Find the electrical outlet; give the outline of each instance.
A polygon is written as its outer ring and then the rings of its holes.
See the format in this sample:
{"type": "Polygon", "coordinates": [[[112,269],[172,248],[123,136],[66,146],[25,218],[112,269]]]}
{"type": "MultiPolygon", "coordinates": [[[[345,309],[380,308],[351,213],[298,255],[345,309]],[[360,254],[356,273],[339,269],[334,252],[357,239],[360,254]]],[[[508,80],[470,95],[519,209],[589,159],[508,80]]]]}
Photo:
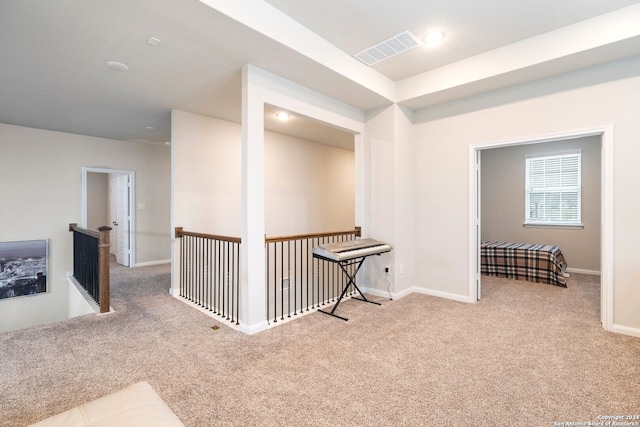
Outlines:
{"type": "Polygon", "coordinates": [[[288,277],[283,277],[281,280],[281,289],[286,290],[288,290],[290,286],[290,278],[288,277]]]}
{"type": "Polygon", "coordinates": [[[390,275],[390,268],[387,264],[384,268],[384,270],[385,274],[390,275]]]}

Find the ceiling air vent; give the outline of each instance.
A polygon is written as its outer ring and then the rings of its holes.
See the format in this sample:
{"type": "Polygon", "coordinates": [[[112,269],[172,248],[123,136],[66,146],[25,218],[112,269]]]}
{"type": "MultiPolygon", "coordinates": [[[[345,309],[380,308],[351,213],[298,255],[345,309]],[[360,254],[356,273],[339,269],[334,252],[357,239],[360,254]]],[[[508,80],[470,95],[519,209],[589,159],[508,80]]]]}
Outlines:
{"type": "Polygon", "coordinates": [[[406,31],[378,44],[368,48],[354,55],[357,59],[370,66],[405,51],[415,47],[420,44],[419,40],[408,31],[406,31]]]}

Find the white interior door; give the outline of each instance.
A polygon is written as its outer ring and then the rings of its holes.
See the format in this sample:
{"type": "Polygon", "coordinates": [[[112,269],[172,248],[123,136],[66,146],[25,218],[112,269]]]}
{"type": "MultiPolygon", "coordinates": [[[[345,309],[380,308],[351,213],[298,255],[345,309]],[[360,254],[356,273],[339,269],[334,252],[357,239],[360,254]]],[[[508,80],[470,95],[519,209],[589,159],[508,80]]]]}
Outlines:
{"type": "Polygon", "coordinates": [[[121,175],[116,178],[116,208],[115,206],[116,220],[114,226],[116,233],[116,262],[129,267],[130,252],[129,235],[130,222],[129,207],[129,182],[128,175],[121,175]]]}

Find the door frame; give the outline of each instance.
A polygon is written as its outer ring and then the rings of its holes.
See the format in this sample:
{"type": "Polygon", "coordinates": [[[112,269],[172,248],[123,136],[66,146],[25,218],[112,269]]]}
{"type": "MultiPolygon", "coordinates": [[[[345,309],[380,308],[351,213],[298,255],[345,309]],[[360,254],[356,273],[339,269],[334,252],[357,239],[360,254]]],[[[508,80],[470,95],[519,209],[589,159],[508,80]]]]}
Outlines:
{"type": "Polygon", "coordinates": [[[591,136],[600,136],[601,140],[601,235],[600,246],[601,268],[601,299],[600,303],[601,321],[604,329],[612,332],[614,328],[613,315],[613,240],[614,236],[613,211],[613,125],[604,126],[555,134],[504,141],[474,144],[469,146],[469,272],[469,298],[471,302],[476,302],[479,298],[478,292],[480,287],[477,281],[481,281],[480,270],[480,237],[476,232],[477,224],[481,223],[479,180],[476,172],[478,153],[484,149],[497,148],[518,145],[541,143],[591,136]]]}
{"type": "Polygon", "coordinates": [[[128,177],[130,188],[128,200],[130,217],[129,232],[129,267],[135,266],[135,211],[134,207],[135,195],[135,172],[127,170],[122,170],[106,168],[92,167],[82,167],[81,182],[81,228],[87,228],[87,173],[96,173],[113,174],[128,175],[128,177]]]}

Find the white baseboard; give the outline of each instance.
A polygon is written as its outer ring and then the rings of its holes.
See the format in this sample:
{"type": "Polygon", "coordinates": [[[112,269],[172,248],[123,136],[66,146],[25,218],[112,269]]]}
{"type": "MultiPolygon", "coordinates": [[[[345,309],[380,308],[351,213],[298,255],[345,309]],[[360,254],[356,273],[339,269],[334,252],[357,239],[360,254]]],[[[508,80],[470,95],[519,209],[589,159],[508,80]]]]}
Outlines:
{"type": "MultiPolygon", "coordinates": [[[[390,298],[390,293],[388,292],[389,291],[372,288],[362,287],[358,286],[358,287],[364,294],[368,294],[384,298],[390,298]]],[[[393,294],[392,293],[391,298],[393,298],[393,294]]]]}
{"type": "Polygon", "coordinates": [[[392,294],[392,298],[395,300],[400,299],[409,295],[415,292],[415,288],[412,287],[399,292],[393,292],[392,294]]]}
{"type": "Polygon", "coordinates": [[[171,260],[169,259],[165,260],[151,261],[150,262],[136,263],[134,267],[142,267],[158,265],[169,264],[171,263],[171,260]]]}
{"type": "Polygon", "coordinates": [[[466,303],[472,303],[476,302],[468,296],[456,294],[440,291],[422,288],[413,287],[413,292],[443,298],[466,303]]]}
{"type": "Polygon", "coordinates": [[[239,330],[244,333],[248,335],[252,335],[263,331],[269,328],[269,324],[266,320],[253,325],[247,325],[243,323],[242,322],[239,326],[239,330]]]}
{"type": "Polygon", "coordinates": [[[585,269],[571,268],[567,267],[565,271],[568,273],[584,274],[589,275],[595,275],[599,276],[601,275],[600,271],[590,270],[585,269]]]}
{"type": "Polygon", "coordinates": [[[636,337],[640,337],[640,329],[621,325],[618,325],[614,324],[611,329],[611,332],[613,332],[632,336],[636,337]]]}
{"type": "MultiPolygon", "coordinates": [[[[469,297],[445,292],[415,287],[414,287],[398,292],[391,292],[391,298],[395,300],[402,298],[413,293],[418,293],[463,302],[469,303],[475,301],[470,300],[469,297]]],[[[372,288],[361,287],[361,292],[384,298],[389,298],[389,292],[372,288]]]]}
{"type": "Polygon", "coordinates": [[[414,288],[410,288],[400,292],[391,292],[391,296],[387,290],[381,290],[373,288],[368,288],[364,287],[360,289],[363,293],[372,295],[384,298],[390,298],[394,300],[400,299],[414,292],[414,288]]]}

